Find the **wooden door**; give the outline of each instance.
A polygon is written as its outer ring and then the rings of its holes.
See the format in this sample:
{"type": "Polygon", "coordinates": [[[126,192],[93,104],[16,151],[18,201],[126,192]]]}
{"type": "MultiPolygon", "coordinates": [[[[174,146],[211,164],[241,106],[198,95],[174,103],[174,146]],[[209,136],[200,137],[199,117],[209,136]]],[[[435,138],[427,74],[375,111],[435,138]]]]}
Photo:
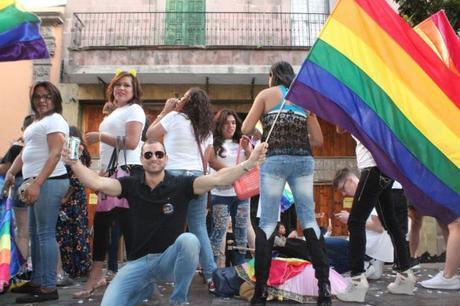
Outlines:
{"type": "Polygon", "coordinates": [[[341,236],[348,235],[348,230],[347,225],[340,223],[335,217],[335,213],[337,213],[344,209],[345,210],[350,210],[343,206],[344,200],[343,196],[339,193],[334,191],[332,185],[314,185],[314,193],[315,211],[317,219],[318,225],[322,227],[327,228],[330,221],[332,228],[332,236],[341,236]]]}
{"type": "Polygon", "coordinates": [[[318,157],[332,157],[336,156],[340,157],[349,156],[355,156],[355,143],[350,134],[349,133],[341,134],[336,133],[336,127],[328,122],[320,118],[318,118],[319,123],[323,134],[324,142],[323,146],[317,148],[313,148],[313,156],[318,157]]]}
{"type": "MultiPolygon", "coordinates": [[[[85,133],[99,130],[99,125],[102,121],[104,116],[102,113],[102,109],[103,105],[101,104],[94,104],[90,105],[83,105],[82,110],[82,134],[85,135],[85,133]]],[[[99,143],[88,145],[88,149],[93,159],[94,158],[99,158],[99,143]]]]}

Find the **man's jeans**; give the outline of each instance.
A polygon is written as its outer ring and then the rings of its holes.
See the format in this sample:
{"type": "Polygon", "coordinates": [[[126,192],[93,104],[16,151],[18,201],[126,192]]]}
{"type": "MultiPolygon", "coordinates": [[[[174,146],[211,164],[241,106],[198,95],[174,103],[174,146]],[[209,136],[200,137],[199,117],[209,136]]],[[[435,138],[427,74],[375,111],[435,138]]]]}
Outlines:
{"type": "Polygon", "coordinates": [[[188,293],[198,262],[200,248],[200,244],[196,236],[190,233],[184,233],[179,236],[173,245],[160,254],[149,254],[135,260],[129,262],[121,268],[114,278],[105,292],[101,305],[105,306],[122,305],[136,305],[152,296],[157,281],[162,282],[174,282],[174,288],[170,300],[171,305],[178,305],[186,303],[188,293]]]}
{"type": "Polygon", "coordinates": [[[351,275],[355,276],[365,272],[364,266],[366,242],[365,225],[368,218],[375,205],[375,207],[382,225],[387,231],[390,236],[397,255],[395,261],[400,271],[406,271],[409,267],[409,258],[404,235],[395,215],[393,202],[391,196],[391,186],[394,181],[379,170],[376,166],[362,169],[358,186],[354,196],[353,203],[348,222],[348,228],[350,233],[349,248],[351,275]]]}
{"type": "MultiPolygon", "coordinates": [[[[201,246],[199,258],[199,263],[203,269],[203,273],[206,280],[212,279],[212,274],[217,267],[213,257],[210,240],[206,226],[207,202],[207,193],[206,193],[192,200],[188,203],[187,212],[187,224],[190,232],[194,234],[198,239],[201,246]]],[[[175,170],[168,170],[169,173],[175,176],[198,176],[203,175],[203,171],[175,170]]]]}

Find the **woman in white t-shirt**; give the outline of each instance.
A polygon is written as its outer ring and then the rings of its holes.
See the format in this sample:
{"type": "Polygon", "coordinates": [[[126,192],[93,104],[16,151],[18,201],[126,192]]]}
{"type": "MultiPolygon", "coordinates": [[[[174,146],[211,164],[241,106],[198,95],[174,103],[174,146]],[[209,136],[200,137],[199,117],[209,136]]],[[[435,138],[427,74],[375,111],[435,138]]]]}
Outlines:
{"type": "MultiPolygon", "coordinates": [[[[112,80],[107,89],[106,93],[109,103],[113,103],[116,108],[101,122],[98,132],[90,132],[85,135],[87,144],[100,143],[100,173],[104,176],[115,146],[123,139],[124,146],[118,156],[118,165],[131,175],[144,175],[140,160],[140,155],[142,143],[141,138],[146,118],[145,114],[141,105],[142,101],[142,92],[140,84],[136,76],[129,72],[119,72],[112,80]]],[[[130,240],[127,221],[128,207],[116,207],[114,208],[100,209],[96,208],[94,221],[93,262],[88,280],[82,290],[74,294],[74,298],[85,298],[90,296],[93,290],[106,284],[106,280],[102,273],[106,253],[108,249],[109,235],[111,224],[118,219],[127,249],[129,248],[130,240]]]]}
{"type": "Polygon", "coordinates": [[[56,269],[58,257],[58,247],[56,239],[56,225],[61,201],[69,186],[69,179],[66,168],[60,158],[61,151],[69,132],[69,127],[62,115],[62,100],[59,90],[51,83],[46,81],[35,84],[32,89],[30,103],[36,119],[24,132],[24,147],[7,173],[7,184],[13,183],[15,174],[22,168],[24,180],[33,179],[32,183],[26,188],[22,195],[25,203],[29,204],[29,235],[31,243],[31,253],[33,270],[31,281],[16,289],[15,292],[32,294],[17,299],[17,303],[31,303],[59,299],[56,287],[56,269]]]}
{"type": "MultiPolygon", "coordinates": [[[[211,129],[212,117],[209,98],[206,92],[198,88],[190,88],[180,100],[172,98],[167,101],[163,110],[147,131],[147,138],[164,139],[164,144],[168,157],[168,161],[166,167],[167,173],[174,175],[199,176],[203,174],[207,167],[206,151],[211,149],[213,141],[211,129]]],[[[187,222],[190,232],[196,235],[200,242],[200,262],[209,289],[213,291],[212,273],[216,268],[206,227],[207,195],[204,194],[189,202],[187,213],[187,222]]]]}
{"type": "MultiPolygon", "coordinates": [[[[212,212],[213,228],[210,239],[215,261],[220,257],[224,257],[225,253],[222,254],[221,248],[230,218],[232,222],[232,230],[235,236],[236,246],[241,247],[247,247],[247,230],[249,215],[249,199],[243,200],[239,200],[232,185],[227,186],[218,187],[211,190],[212,198],[212,212]]],[[[215,171],[225,167],[234,166],[237,162],[238,151],[240,147],[239,142],[242,137],[241,128],[241,121],[236,112],[232,110],[225,109],[218,112],[215,116],[213,121],[214,129],[213,138],[214,136],[213,150],[211,150],[210,165],[215,171]]],[[[244,137],[242,141],[242,148],[239,153],[240,157],[239,163],[243,161],[252,153],[252,146],[249,142],[249,138],[244,137]]],[[[246,251],[236,251],[232,259],[235,266],[244,262],[246,251]]]]}

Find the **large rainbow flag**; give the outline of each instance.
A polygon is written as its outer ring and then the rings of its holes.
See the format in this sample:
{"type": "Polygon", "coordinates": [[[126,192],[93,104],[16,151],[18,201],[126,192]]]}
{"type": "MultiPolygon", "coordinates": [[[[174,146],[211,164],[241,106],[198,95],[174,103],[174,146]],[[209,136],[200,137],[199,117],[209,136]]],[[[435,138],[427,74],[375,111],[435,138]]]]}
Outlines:
{"type": "Polygon", "coordinates": [[[12,61],[34,59],[49,58],[48,50],[39,30],[40,24],[39,18],[35,15],[21,10],[17,8],[15,0],[0,0],[0,62],[5,61],[12,61]]]}
{"type": "Polygon", "coordinates": [[[448,68],[416,32],[383,0],[341,0],[336,6],[311,50],[287,95],[287,99],[310,110],[326,120],[348,130],[369,149],[381,170],[401,182],[410,200],[422,214],[434,216],[447,224],[460,216],[460,76],[448,68]]]}

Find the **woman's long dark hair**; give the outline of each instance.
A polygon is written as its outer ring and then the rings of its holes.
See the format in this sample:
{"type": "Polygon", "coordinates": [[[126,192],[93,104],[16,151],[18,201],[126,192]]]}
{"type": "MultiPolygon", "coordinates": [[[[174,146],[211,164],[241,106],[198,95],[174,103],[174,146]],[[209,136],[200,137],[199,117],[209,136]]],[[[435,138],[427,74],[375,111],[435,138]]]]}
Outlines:
{"type": "Polygon", "coordinates": [[[272,80],[273,86],[276,86],[283,85],[287,88],[289,88],[291,84],[295,77],[295,74],[293,69],[291,65],[288,63],[284,61],[279,61],[271,66],[270,71],[271,77],[272,75],[272,80]]]}
{"type": "Polygon", "coordinates": [[[215,154],[225,159],[225,150],[223,146],[224,141],[226,140],[222,132],[224,124],[226,123],[228,116],[234,116],[236,123],[236,127],[235,132],[232,138],[233,142],[238,143],[242,135],[241,131],[241,127],[242,123],[237,113],[233,110],[227,109],[223,109],[217,113],[214,117],[213,122],[214,129],[213,130],[213,145],[215,154]]]}
{"type": "Polygon", "coordinates": [[[70,126],[69,129],[69,136],[71,136],[76,137],[80,139],[80,143],[83,147],[83,151],[81,155],[81,160],[84,165],[88,167],[91,165],[91,157],[88,151],[86,142],[85,142],[81,132],[76,126],[70,126]]]}
{"type": "Polygon", "coordinates": [[[194,132],[200,143],[202,143],[211,133],[212,116],[211,105],[210,100],[206,92],[199,88],[195,87],[188,90],[188,96],[182,107],[181,112],[186,115],[191,122],[194,132]]]}

